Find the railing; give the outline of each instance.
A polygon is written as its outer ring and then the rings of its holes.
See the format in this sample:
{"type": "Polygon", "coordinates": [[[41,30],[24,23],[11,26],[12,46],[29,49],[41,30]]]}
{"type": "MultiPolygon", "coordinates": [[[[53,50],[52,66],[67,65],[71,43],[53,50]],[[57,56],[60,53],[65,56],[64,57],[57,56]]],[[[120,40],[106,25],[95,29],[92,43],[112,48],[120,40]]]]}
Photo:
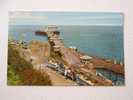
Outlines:
{"type": "MultiPolygon", "coordinates": [[[[58,72],[60,74],[64,76],[65,76],[64,73],[65,73],[65,69],[64,66],[57,65],[49,63],[48,62],[47,67],[53,70],[58,72]]],[[[69,75],[71,74],[67,75],[67,78],[71,79],[71,80],[76,82],[77,84],[81,86],[82,85],[83,86],[87,86],[92,85],[90,84],[84,80],[82,79],[77,75],[75,75],[75,80],[72,80],[72,76],[69,75]]]]}

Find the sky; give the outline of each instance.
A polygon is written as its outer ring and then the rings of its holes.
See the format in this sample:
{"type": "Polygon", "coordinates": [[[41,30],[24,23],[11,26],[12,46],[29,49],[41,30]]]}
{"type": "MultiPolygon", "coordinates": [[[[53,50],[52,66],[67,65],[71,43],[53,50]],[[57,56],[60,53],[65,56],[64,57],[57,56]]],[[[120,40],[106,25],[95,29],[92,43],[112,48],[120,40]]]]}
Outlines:
{"type": "Polygon", "coordinates": [[[115,26],[122,26],[123,24],[123,14],[121,13],[106,13],[98,12],[100,13],[92,12],[94,13],[90,12],[40,12],[24,11],[15,11],[13,12],[9,12],[9,25],[101,25],[108,26],[106,25],[115,26]]]}

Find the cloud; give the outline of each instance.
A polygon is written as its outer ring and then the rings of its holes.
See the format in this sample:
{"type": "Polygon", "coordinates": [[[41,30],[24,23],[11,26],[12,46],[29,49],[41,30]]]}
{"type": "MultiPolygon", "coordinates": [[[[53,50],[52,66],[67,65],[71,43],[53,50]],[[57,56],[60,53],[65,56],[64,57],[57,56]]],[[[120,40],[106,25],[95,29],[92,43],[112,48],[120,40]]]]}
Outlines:
{"type": "Polygon", "coordinates": [[[46,19],[46,17],[45,16],[41,16],[33,15],[32,12],[23,12],[25,11],[21,12],[20,11],[18,12],[9,12],[9,22],[10,24],[19,22],[20,21],[24,20],[27,21],[25,20],[30,21],[37,21],[46,19]]]}
{"type": "Polygon", "coordinates": [[[24,11],[17,11],[13,12],[9,12],[9,24],[14,25],[45,25],[49,24],[66,25],[122,25],[123,23],[123,15],[120,13],[116,14],[118,13],[79,13],[81,12],[77,13],[69,13],[53,12],[40,12],[24,11]]]}

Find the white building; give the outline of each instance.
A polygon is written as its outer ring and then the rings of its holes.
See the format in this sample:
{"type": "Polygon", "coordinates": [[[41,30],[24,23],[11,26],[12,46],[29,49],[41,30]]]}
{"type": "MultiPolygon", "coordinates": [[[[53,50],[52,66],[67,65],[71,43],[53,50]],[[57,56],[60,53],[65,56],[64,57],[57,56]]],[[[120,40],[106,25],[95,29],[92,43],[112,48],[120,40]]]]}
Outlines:
{"type": "Polygon", "coordinates": [[[58,27],[55,25],[50,25],[46,27],[45,31],[48,32],[58,31],[58,27]]]}
{"type": "Polygon", "coordinates": [[[80,57],[82,63],[86,64],[90,62],[89,61],[93,58],[91,56],[85,55],[80,57]]]}
{"type": "Polygon", "coordinates": [[[59,31],[57,26],[55,25],[50,25],[46,27],[45,32],[47,32],[49,38],[50,37],[54,35],[59,35],[59,31]]]}
{"type": "Polygon", "coordinates": [[[77,51],[77,48],[74,46],[70,46],[69,48],[75,51],[77,51]]]}

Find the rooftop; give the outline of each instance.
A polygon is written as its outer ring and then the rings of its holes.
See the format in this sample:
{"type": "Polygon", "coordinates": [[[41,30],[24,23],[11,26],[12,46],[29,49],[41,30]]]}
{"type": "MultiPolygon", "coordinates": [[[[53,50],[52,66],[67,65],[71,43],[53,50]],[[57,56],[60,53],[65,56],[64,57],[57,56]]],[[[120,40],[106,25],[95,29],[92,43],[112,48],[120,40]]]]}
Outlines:
{"type": "Polygon", "coordinates": [[[55,25],[51,25],[47,26],[45,30],[46,32],[51,31],[58,31],[58,27],[55,25]]]}
{"type": "Polygon", "coordinates": [[[80,57],[82,59],[89,60],[93,58],[90,56],[85,55],[80,57]]]}

